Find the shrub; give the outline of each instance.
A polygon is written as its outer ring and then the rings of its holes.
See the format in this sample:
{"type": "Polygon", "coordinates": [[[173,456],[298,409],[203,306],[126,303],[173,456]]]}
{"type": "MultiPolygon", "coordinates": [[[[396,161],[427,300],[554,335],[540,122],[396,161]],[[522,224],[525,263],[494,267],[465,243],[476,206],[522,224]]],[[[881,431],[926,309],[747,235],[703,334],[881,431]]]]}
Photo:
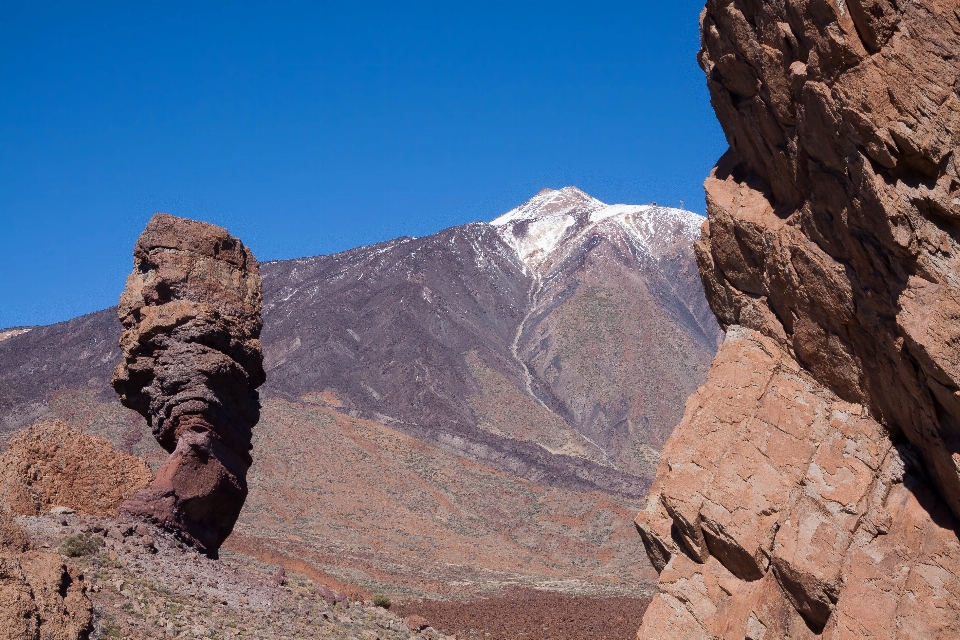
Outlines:
{"type": "Polygon", "coordinates": [[[68,536],[63,542],[58,551],[63,555],[70,557],[76,557],[94,554],[104,546],[104,541],[101,536],[88,533],[80,533],[80,534],[68,536]]]}
{"type": "Polygon", "coordinates": [[[374,605],[385,609],[389,609],[391,605],[391,601],[389,597],[383,594],[374,594],[372,597],[372,601],[374,605]]]}

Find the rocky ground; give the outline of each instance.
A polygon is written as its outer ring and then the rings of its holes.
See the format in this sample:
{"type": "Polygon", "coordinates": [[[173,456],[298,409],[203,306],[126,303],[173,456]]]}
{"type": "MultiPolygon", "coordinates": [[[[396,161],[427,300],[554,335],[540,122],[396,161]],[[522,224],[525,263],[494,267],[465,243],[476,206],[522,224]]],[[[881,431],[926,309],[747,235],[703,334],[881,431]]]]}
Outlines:
{"type": "Polygon", "coordinates": [[[587,597],[528,589],[517,589],[499,596],[463,602],[424,601],[406,603],[396,607],[396,611],[405,617],[418,616],[446,633],[455,633],[457,638],[493,640],[621,640],[633,638],[651,599],[624,597],[587,597]]]}
{"type": "MultiPolygon", "coordinates": [[[[82,572],[87,594],[92,604],[94,629],[91,638],[220,638],[227,640],[244,638],[273,639],[315,638],[332,639],[378,639],[446,638],[429,627],[418,632],[408,627],[400,617],[369,602],[350,601],[321,584],[295,574],[286,575],[273,566],[227,551],[216,561],[200,555],[159,530],[144,525],[74,514],[21,516],[16,519],[37,549],[63,552],[63,542],[72,536],[89,536],[98,550],[68,560],[82,572]]],[[[412,619],[412,626],[424,624],[412,619]]]]}
{"type": "Polygon", "coordinates": [[[163,531],[141,523],[69,513],[50,513],[39,516],[21,516],[15,519],[36,550],[61,554],[81,580],[92,607],[93,630],[89,638],[144,638],[295,639],[299,638],[393,640],[460,638],[494,640],[599,640],[632,637],[650,600],[628,597],[590,597],[520,588],[492,597],[463,601],[412,601],[393,604],[391,611],[374,605],[370,594],[338,584],[331,589],[323,575],[311,578],[227,549],[215,560],[197,553],[163,531]],[[69,551],[80,540],[90,541],[88,552],[69,551]]]}

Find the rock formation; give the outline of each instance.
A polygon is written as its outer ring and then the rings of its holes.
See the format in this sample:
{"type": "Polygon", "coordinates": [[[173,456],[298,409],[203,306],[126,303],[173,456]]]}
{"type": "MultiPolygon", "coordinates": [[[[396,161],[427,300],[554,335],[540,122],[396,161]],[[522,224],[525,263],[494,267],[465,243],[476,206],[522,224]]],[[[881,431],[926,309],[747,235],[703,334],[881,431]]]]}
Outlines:
{"type": "Polygon", "coordinates": [[[82,574],[74,568],[66,565],[59,555],[29,549],[29,539],[4,507],[0,506],[0,640],[77,640],[88,637],[92,627],[92,606],[87,596],[82,574]]]}
{"type": "Polygon", "coordinates": [[[11,440],[6,451],[0,457],[0,505],[7,505],[16,513],[23,515],[40,515],[55,506],[67,507],[88,515],[115,516],[122,502],[151,483],[154,474],[142,459],[115,451],[108,441],[67,426],[61,422],[34,425],[19,432],[11,440]]]}
{"type": "Polygon", "coordinates": [[[960,199],[960,102],[957,57],[960,52],[960,9],[954,1],[832,0],[751,1],[710,0],[701,18],[702,61],[715,110],[731,146],[706,182],[708,217],[696,252],[708,299],[727,335],[705,386],[689,399],[684,418],[667,444],[646,507],[635,521],[649,556],[660,573],[660,591],[645,615],[639,638],[959,637],[960,633],[960,199]]]}
{"type": "Polygon", "coordinates": [[[170,453],[152,485],[123,504],[121,512],[150,521],[173,531],[208,554],[214,554],[232,530],[247,495],[246,473],[251,464],[251,430],[260,417],[257,389],[265,380],[259,336],[261,329],[261,283],[257,261],[243,244],[220,227],[157,213],[149,222],[134,249],[134,267],[117,309],[124,330],[120,343],[124,359],[114,372],[113,385],[124,404],[145,416],[158,443],[170,453]]]}

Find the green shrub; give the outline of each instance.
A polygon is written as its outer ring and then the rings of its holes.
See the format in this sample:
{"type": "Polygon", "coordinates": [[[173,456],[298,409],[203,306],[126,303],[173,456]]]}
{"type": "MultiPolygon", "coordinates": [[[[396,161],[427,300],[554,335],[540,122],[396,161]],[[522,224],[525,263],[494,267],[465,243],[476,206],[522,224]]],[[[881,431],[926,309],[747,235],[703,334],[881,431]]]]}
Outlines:
{"type": "Polygon", "coordinates": [[[375,606],[381,607],[385,609],[389,609],[391,605],[391,601],[389,597],[383,594],[374,594],[372,597],[372,601],[375,606]]]}
{"type": "Polygon", "coordinates": [[[98,535],[87,533],[80,533],[80,534],[69,536],[64,540],[59,549],[60,554],[70,557],[76,557],[94,554],[105,545],[102,537],[98,535]]]}

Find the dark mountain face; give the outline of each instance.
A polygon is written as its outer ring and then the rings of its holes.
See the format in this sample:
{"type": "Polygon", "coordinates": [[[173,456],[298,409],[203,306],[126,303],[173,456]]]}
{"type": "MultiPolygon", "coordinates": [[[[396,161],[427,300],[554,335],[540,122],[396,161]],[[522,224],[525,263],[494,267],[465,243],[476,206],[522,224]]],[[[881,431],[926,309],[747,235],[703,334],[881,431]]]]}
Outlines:
{"type": "MultiPolygon", "coordinates": [[[[403,238],[334,255],[262,264],[265,323],[262,336],[268,381],[261,390],[264,399],[318,405],[382,423],[449,451],[542,484],[581,490],[597,489],[632,496],[642,495],[655,466],[659,448],[681,416],[685,399],[703,380],[721,336],[700,287],[691,245],[701,219],[686,212],[653,207],[606,205],[571,187],[541,194],[490,224],[478,223],[448,229],[424,238],[403,238]]],[[[0,426],[6,434],[52,414],[75,421],[136,452],[140,446],[140,424],[119,410],[108,382],[119,357],[119,325],[113,308],[0,340],[0,426]]]]}

